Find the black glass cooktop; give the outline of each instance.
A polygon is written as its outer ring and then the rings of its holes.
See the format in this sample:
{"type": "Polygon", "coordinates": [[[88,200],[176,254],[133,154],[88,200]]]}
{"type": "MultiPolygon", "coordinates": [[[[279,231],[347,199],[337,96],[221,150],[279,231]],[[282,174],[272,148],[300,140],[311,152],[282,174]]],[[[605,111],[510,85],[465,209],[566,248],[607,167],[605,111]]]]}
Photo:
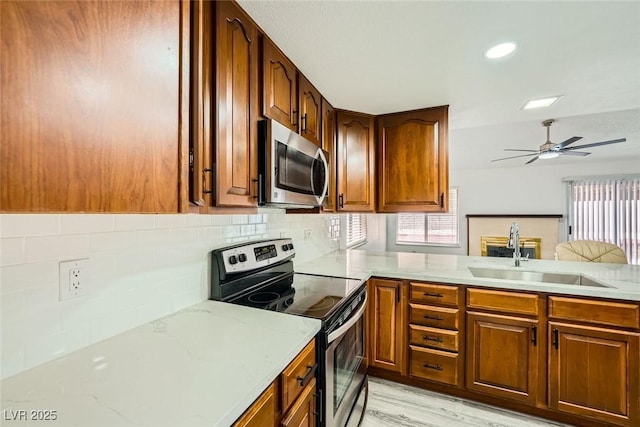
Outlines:
{"type": "Polygon", "coordinates": [[[295,273],[271,284],[229,302],[237,304],[315,318],[324,320],[331,316],[336,308],[355,291],[364,285],[361,280],[295,273]]]}

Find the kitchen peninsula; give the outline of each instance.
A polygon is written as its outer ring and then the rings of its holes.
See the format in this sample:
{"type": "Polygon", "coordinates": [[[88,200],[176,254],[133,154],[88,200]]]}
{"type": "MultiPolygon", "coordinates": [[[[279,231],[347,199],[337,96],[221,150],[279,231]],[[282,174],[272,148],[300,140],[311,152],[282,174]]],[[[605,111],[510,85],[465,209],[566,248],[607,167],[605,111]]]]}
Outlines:
{"type": "MultiPolygon", "coordinates": [[[[227,426],[239,417],[319,330],[319,321],[211,301],[205,301],[187,309],[95,344],[2,381],[2,408],[5,426],[44,425],[37,421],[10,421],[5,418],[22,410],[55,410],[60,424],[132,425],[204,425],[227,426]]],[[[369,284],[394,281],[402,286],[439,286],[447,292],[459,286],[482,291],[491,289],[514,296],[514,302],[525,295],[536,299],[536,317],[522,315],[539,326],[538,340],[545,350],[551,347],[543,333],[547,319],[552,320],[541,295],[561,302],[575,297],[579,301],[617,300],[630,313],[632,322],[619,327],[609,324],[608,328],[629,337],[627,343],[632,352],[628,357],[628,375],[638,375],[638,302],[640,298],[640,266],[532,260],[522,264],[521,270],[581,274],[598,281],[607,287],[579,286],[481,278],[473,276],[468,267],[514,269],[511,259],[444,255],[347,250],[334,252],[297,265],[297,272],[325,274],[369,280],[369,284]]],[[[457,344],[457,352],[436,351],[408,343],[409,320],[406,311],[400,329],[398,347],[401,353],[397,374],[386,375],[375,360],[369,361],[374,373],[441,391],[453,390],[458,394],[464,386],[464,368],[453,382],[444,386],[438,377],[433,381],[424,377],[411,366],[410,360],[431,352],[442,356],[454,355],[462,367],[467,344],[467,359],[475,354],[462,337],[457,344]]],[[[530,403],[512,403],[507,396],[505,407],[526,411],[526,405],[551,417],[557,413],[565,421],[575,414],[545,408],[547,394],[541,391],[546,383],[545,351],[534,353],[538,363],[534,378],[539,390],[530,396],[530,403]]],[[[601,421],[630,426],[638,420],[638,381],[632,381],[623,395],[630,402],[626,408],[592,418],[601,421]]],[[[458,318],[461,338],[465,328],[465,293],[459,292],[456,297],[460,303],[458,318]]],[[[404,287],[399,287],[401,312],[416,306],[404,287]]],[[[591,419],[591,414],[585,413],[572,420],[578,423],[591,419]]],[[[369,305],[369,322],[375,321],[376,314],[369,305]]],[[[376,358],[369,339],[369,359],[376,358]]],[[[369,292],[369,304],[376,300],[377,294],[369,292]]],[[[425,329],[412,321],[411,327],[417,330],[425,329]]],[[[472,330],[468,317],[466,328],[468,335],[472,330]]],[[[497,399],[489,400],[490,404],[501,404],[497,399]]],[[[472,317],[471,308],[467,306],[467,315],[472,317]]],[[[371,323],[368,331],[374,333],[371,323]]]]}

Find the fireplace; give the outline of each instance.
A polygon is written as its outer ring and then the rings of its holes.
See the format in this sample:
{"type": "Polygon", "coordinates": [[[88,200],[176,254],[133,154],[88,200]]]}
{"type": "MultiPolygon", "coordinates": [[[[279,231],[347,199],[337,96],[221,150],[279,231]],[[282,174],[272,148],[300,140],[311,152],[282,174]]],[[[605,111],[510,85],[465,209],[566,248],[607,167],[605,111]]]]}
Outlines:
{"type": "Polygon", "coordinates": [[[565,232],[562,215],[550,214],[494,214],[467,214],[467,255],[476,256],[512,256],[513,250],[506,248],[510,227],[513,222],[518,223],[521,235],[533,237],[521,237],[521,253],[525,256],[529,253],[529,258],[553,260],[555,247],[559,241],[559,237],[565,232]]]}
{"type": "MultiPolygon", "coordinates": [[[[502,236],[483,236],[481,239],[481,256],[500,257],[512,257],[514,250],[506,247],[509,238],[502,236]]],[[[523,257],[527,257],[531,259],[541,259],[541,238],[520,237],[520,241],[521,253],[523,257]]]]}

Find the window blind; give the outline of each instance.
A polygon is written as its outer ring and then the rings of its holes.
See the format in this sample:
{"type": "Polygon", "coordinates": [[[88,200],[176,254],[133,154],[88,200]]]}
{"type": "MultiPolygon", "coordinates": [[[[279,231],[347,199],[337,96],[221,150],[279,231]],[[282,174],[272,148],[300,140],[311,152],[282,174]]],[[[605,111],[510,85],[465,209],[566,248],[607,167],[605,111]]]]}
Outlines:
{"type": "Polygon", "coordinates": [[[596,179],[571,182],[570,201],[571,210],[569,220],[570,224],[569,235],[569,240],[593,240],[611,243],[623,248],[630,264],[640,264],[640,178],[633,179],[596,179]]]}
{"type": "Polygon", "coordinates": [[[366,224],[366,218],[365,214],[348,214],[347,219],[346,246],[351,247],[365,242],[367,237],[366,224]]]}
{"type": "Polygon", "coordinates": [[[458,217],[457,213],[458,197],[458,188],[451,188],[449,191],[449,213],[422,214],[404,213],[398,214],[396,241],[398,243],[421,244],[446,245],[456,245],[459,243],[458,234],[458,217]]]}

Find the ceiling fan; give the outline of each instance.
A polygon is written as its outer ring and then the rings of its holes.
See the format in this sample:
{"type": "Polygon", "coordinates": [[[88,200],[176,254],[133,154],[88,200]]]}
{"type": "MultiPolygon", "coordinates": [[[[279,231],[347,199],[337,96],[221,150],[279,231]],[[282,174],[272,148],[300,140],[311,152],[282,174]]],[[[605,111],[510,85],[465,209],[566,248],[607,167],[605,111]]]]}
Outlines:
{"type": "Polygon", "coordinates": [[[542,125],[547,128],[547,139],[545,143],[540,146],[538,150],[510,149],[505,149],[505,151],[515,151],[528,152],[531,154],[527,154],[491,160],[492,162],[516,158],[534,156],[534,157],[524,164],[529,164],[539,159],[548,159],[557,157],[560,155],[586,156],[592,153],[581,151],[573,151],[579,149],[624,142],[626,138],[611,140],[571,147],[568,146],[583,138],[576,135],[560,143],[554,143],[550,141],[550,126],[556,120],[550,119],[542,122],[542,125]]]}

